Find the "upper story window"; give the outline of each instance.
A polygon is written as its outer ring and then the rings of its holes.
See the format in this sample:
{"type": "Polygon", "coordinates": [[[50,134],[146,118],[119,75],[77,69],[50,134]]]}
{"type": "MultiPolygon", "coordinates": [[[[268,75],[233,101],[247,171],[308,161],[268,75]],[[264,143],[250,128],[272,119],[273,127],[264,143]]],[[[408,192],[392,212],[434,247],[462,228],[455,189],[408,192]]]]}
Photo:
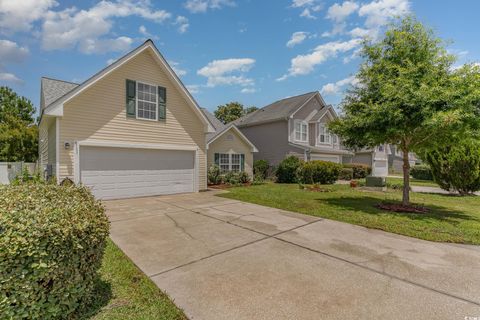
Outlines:
{"type": "Polygon", "coordinates": [[[142,119],[153,120],[157,120],[158,97],[157,92],[157,87],[139,82],[137,82],[137,118],[142,119]]]}
{"type": "Polygon", "coordinates": [[[383,145],[379,145],[377,149],[378,149],[379,152],[384,152],[384,146],[383,145]]]}
{"type": "MultiPolygon", "coordinates": [[[[332,137],[325,125],[323,123],[319,123],[318,126],[318,132],[317,143],[320,144],[331,144],[332,138],[332,137]]],[[[335,138],[336,140],[336,135],[335,138]]]]}
{"type": "Polygon", "coordinates": [[[299,120],[295,120],[294,124],[295,126],[295,140],[298,141],[303,142],[307,142],[308,140],[308,125],[306,122],[299,120]]]}

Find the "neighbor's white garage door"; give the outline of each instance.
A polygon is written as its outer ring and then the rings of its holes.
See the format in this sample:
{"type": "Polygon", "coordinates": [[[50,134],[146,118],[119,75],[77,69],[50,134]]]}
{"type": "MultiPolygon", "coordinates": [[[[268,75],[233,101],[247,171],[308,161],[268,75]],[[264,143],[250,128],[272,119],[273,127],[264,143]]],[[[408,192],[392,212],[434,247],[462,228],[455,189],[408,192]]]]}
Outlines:
{"type": "Polygon", "coordinates": [[[94,195],[100,199],[113,199],[190,192],[194,192],[194,151],[163,150],[82,146],[80,151],[80,181],[91,189],[94,195]]]}
{"type": "Polygon", "coordinates": [[[318,160],[327,161],[331,162],[340,163],[340,157],[336,155],[331,155],[315,154],[311,153],[313,154],[310,154],[310,160],[318,160]]]}

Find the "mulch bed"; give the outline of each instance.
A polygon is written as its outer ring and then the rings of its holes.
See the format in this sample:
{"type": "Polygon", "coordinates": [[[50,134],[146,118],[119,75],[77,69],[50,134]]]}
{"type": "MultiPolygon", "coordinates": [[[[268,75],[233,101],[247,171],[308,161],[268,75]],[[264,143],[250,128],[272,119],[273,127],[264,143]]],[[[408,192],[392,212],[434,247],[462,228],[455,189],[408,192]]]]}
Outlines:
{"type": "Polygon", "coordinates": [[[384,210],[396,212],[413,213],[428,213],[429,209],[425,207],[412,205],[407,206],[397,203],[381,203],[374,206],[378,208],[384,210]]]}

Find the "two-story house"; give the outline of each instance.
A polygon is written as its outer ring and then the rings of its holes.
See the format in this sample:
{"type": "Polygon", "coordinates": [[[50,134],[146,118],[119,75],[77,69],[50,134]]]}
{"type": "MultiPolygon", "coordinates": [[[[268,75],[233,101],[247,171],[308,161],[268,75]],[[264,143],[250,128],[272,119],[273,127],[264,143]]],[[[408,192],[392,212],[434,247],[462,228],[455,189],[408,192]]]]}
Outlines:
{"type": "Polygon", "coordinates": [[[272,103],[235,121],[236,125],[241,131],[259,150],[254,156],[254,160],[265,159],[272,165],[276,165],[287,156],[294,155],[306,161],[313,160],[322,160],[343,163],[343,157],[351,158],[354,154],[342,147],[340,139],[328,131],[327,124],[338,116],[332,106],[327,105],[318,91],[317,91],[283,99],[272,103]]]}

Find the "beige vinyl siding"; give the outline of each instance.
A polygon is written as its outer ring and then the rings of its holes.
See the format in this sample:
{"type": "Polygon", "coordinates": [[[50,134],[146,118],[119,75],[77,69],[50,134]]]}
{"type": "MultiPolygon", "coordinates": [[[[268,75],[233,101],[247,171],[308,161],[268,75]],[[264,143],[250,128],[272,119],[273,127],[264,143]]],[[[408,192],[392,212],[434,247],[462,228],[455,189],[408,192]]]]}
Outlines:
{"type": "MultiPolygon", "coordinates": [[[[128,143],[157,144],[168,144],[198,147],[199,177],[198,185],[200,190],[206,189],[206,147],[204,125],[188,104],[182,94],[171,81],[166,72],[155,60],[150,50],[146,50],[115,70],[75,97],[64,105],[64,114],[60,121],[60,146],[66,141],[71,142],[89,139],[128,143]],[[126,79],[134,80],[167,88],[167,108],[165,121],[152,121],[127,118],[125,108],[126,102],[126,79]]],[[[74,148],[67,150],[60,148],[60,180],[66,177],[74,178],[74,148]]]]}
{"type": "Polygon", "coordinates": [[[215,153],[229,153],[245,154],[245,172],[252,176],[253,174],[253,154],[250,147],[240,136],[235,130],[230,129],[219,137],[209,145],[208,153],[207,157],[208,161],[208,167],[214,164],[215,158],[215,153]],[[228,136],[231,135],[233,139],[229,141],[228,136]]]}
{"type": "Polygon", "coordinates": [[[44,166],[48,164],[52,164],[55,169],[56,161],[56,125],[55,118],[44,118],[41,123],[39,127],[39,161],[40,169],[43,170],[44,166]]]}
{"type": "Polygon", "coordinates": [[[55,168],[56,160],[56,150],[57,146],[56,141],[56,123],[55,119],[52,119],[51,124],[48,128],[48,164],[52,164],[54,169],[55,168]]]}
{"type": "Polygon", "coordinates": [[[48,127],[47,120],[43,119],[40,124],[39,129],[39,163],[41,168],[48,163],[48,127]]]}

